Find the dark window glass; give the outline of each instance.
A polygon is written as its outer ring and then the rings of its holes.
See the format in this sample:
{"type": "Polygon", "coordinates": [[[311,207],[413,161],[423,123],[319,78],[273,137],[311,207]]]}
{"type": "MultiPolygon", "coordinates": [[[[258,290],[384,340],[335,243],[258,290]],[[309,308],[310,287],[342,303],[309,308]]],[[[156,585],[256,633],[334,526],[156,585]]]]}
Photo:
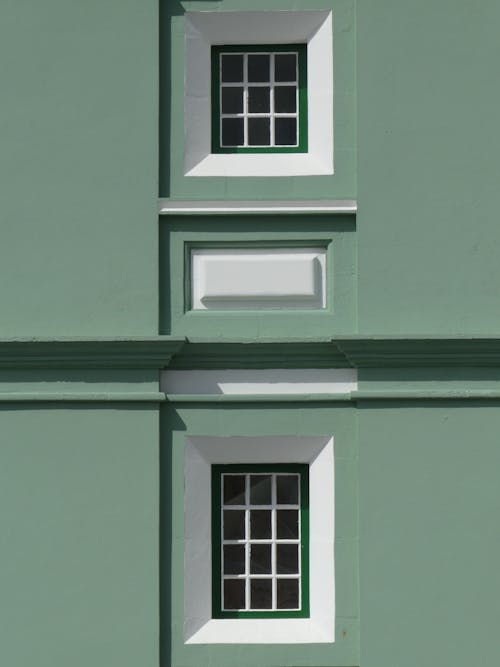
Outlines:
{"type": "Polygon", "coordinates": [[[299,606],[299,583],[297,579],[277,579],[277,609],[297,609],[299,606]]]}
{"type": "Polygon", "coordinates": [[[245,545],[224,545],[224,574],[245,574],[245,545]]]}
{"type": "Polygon", "coordinates": [[[245,608],[245,580],[224,580],[224,603],[223,605],[226,610],[239,610],[245,608]]]}
{"type": "Polygon", "coordinates": [[[298,483],[299,479],[297,475],[278,475],[276,480],[277,488],[277,504],[298,504],[298,483]]]}
{"type": "Polygon", "coordinates": [[[250,475],[250,504],[261,505],[267,505],[271,504],[271,475],[250,475]]]}
{"type": "Polygon", "coordinates": [[[243,55],[232,54],[221,55],[221,80],[224,82],[243,82],[243,55]]]}
{"type": "Polygon", "coordinates": [[[248,143],[252,146],[266,146],[270,145],[270,118],[248,118],[248,143]]]}
{"type": "Polygon", "coordinates": [[[222,146],[240,146],[244,144],[244,122],[243,118],[222,118],[222,146]]]}
{"type": "Polygon", "coordinates": [[[221,106],[222,113],[232,114],[243,113],[243,87],[223,87],[222,90],[222,108],[221,106]]]}
{"type": "Polygon", "coordinates": [[[276,547],[276,570],[278,574],[298,574],[298,544],[278,544],[276,547]]]}
{"type": "Polygon", "coordinates": [[[250,548],[250,574],[271,574],[271,544],[252,544],[250,548]]]}
{"type": "Polygon", "coordinates": [[[239,540],[245,538],[245,510],[225,510],[223,513],[223,538],[226,540],[239,540]]]}
{"type": "Polygon", "coordinates": [[[245,475],[224,475],[224,484],[223,501],[225,505],[230,505],[232,504],[241,505],[245,504],[245,475]]]}
{"type": "Polygon", "coordinates": [[[250,592],[251,602],[250,607],[253,609],[268,609],[272,608],[272,581],[269,579],[252,579],[250,583],[250,592]]]}
{"type": "Polygon", "coordinates": [[[296,54],[275,54],[275,81],[291,82],[296,81],[296,54]]]}
{"type": "Polygon", "coordinates": [[[285,146],[292,145],[296,145],[297,141],[296,120],[295,118],[275,118],[275,144],[285,146]]]}
{"type": "Polygon", "coordinates": [[[275,89],[275,112],[280,113],[292,113],[296,112],[296,88],[291,86],[277,86],[275,89]]]}
{"type": "Polygon", "coordinates": [[[272,535],[271,532],[271,511],[267,510],[251,510],[250,515],[250,535],[251,539],[270,539],[272,535]]]}
{"type": "Polygon", "coordinates": [[[268,82],[270,79],[270,55],[257,54],[253,55],[249,53],[248,58],[248,82],[268,82]]]}
{"type": "Polygon", "coordinates": [[[276,510],[277,534],[277,539],[298,539],[299,535],[298,510],[276,510]]]}
{"type": "Polygon", "coordinates": [[[263,86],[261,87],[249,87],[248,92],[248,113],[270,113],[270,87],[263,86]]]}

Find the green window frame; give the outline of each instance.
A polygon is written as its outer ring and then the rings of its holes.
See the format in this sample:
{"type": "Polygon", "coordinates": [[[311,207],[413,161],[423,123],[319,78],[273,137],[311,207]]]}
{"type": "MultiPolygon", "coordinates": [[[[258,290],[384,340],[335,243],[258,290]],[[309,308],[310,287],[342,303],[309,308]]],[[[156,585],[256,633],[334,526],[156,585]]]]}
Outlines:
{"type": "Polygon", "coordinates": [[[305,464],[232,464],[228,465],[212,465],[212,618],[309,618],[309,466],[305,464]],[[233,604],[225,605],[225,594],[233,596],[233,604]],[[243,603],[234,604],[234,590],[243,603]],[[258,599],[265,601],[259,609],[258,599]],[[298,491],[294,497],[294,487],[298,491]]]}
{"type": "Polygon", "coordinates": [[[263,44],[257,45],[211,46],[212,76],[212,153],[306,153],[308,148],[307,103],[307,44],[263,44]],[[240,56],[240,72],[236,67],[227,81],[223,81],[223,56],[240,56]],[[296,56],[295,80],[288,74],[291,55],[296,56]],[[259,71],[256,77],[251,77],[252,62],[259,71]],[[225,132],[233,134],[233,139],[224,141],[225,132]],[[268,75],[260,76],[264,70],[268,62],[268,75]],[[291,143],[293,135],[296,139],[291,143]],[[262,57],[259,64],[258,56],[262,57]]]}

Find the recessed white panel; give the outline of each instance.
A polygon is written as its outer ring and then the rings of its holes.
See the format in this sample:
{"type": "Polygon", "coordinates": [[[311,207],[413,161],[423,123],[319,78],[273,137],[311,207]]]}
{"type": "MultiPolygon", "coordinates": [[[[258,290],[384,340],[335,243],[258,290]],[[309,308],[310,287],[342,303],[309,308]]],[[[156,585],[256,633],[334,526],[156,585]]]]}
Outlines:
{"type": "Polygon", "coordinates": [[[192,251],[191,259],[192,269],[192,310],[247,310],[276,309],[323,309],[326,305],[326,250],[322,248],[293,248],[239,249],[196,249],[192,251]]]}

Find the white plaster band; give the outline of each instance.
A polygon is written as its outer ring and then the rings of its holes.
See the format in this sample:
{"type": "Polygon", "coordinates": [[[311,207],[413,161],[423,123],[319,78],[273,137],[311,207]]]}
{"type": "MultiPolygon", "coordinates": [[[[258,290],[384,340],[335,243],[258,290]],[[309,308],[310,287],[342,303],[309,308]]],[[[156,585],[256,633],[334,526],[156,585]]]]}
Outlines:
{"type": "Polygon", "coordinates": [[[194,395],[265,395],[346,394],[357,390],[357,371],[353,369],[253,369],[251,370],[164,370],[161,375],[161,390],[167,394],[194,395]]]}

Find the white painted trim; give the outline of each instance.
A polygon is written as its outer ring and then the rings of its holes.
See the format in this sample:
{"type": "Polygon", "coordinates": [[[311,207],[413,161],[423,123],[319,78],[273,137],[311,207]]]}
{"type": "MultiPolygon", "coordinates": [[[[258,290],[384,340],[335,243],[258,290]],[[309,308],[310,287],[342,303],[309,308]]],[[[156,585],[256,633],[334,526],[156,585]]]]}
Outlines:
{"type": "Polygon", "coordinates": [[[357,390],[357,369],[263,369],[239,370],[165,370],[161,372],[161,390],[167,394],[196,395],[274,395],[329,394],[333,396],[337,394],[347,394],[357,390]]]}
{"type": "Polygon", "coordinates": [[[191,308],[198,311],[211,310],[320,310],[326,308],[326,249],[321,247],[229,248],[222,246],[218,248],[196,248],[191,250],[191,308]]]}
{"type": "Polygon", "coordinates": [[[184,106],[185,124],[185,175],[200,177],[221,176],[225,177],[325,175],[334,173],[333,158],[333,32],[331,11],[271,11],[267,12],[186,12],[185,17],[185,102],[184,106]],[[211,154],[211,45],[216,44],[248,44],[250,40],[252,44],[308,43],[308,153],[211,154]]]}
{"type": "Polygon", "coordinates": [[[312,437],[282,436],[264,437],[226,437],[188,436],[185,443],[185,508],[184,637],[187,644],[287,643],[331,643],[335,641],[334,521],[334,445],[332,436],[312,437]],[[303,619],[211,619],[211,465],[229,463],[309,463],[310,470],[310,617],[303,619]]]}
{"type": "Polygon", "coordinates": [[[235,200],[231,201],[206,201],[179,201],[162,198],[159,201],[159,214],[164,215],[198,215],[215,214],[220,215],[237,214],[311,214],[357,213],[357,200],[311,200],[305,201],[299,200],[263,201],[235,200]]]}

